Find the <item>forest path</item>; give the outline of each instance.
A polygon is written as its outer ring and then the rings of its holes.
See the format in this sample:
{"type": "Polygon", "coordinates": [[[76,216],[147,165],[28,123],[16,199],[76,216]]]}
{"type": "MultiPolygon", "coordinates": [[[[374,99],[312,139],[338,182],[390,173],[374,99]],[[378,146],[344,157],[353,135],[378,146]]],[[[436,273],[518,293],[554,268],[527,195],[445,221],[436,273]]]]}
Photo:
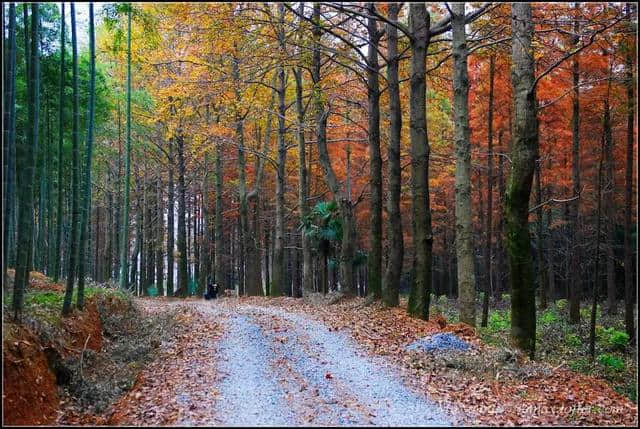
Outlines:
{"type": "Polygon", "coordinates": [[[184,421],[177,424],[219,424],[232,426],[251,425],[375,425],[395,426],[416,425],[448,425],[449,421],[443,412],[426,398],[411,392],[403,384],[390,366],[379,358],[370,357],[344,334],[329,330],[324,324],[298,313],[291,313],[279,308],[244,305],[232,298],[214,301],[196,301],[189,303],[213,323],[217,323],[224,332],[211,351],[218,381],[216,397],[208,421],[184,421]]]}

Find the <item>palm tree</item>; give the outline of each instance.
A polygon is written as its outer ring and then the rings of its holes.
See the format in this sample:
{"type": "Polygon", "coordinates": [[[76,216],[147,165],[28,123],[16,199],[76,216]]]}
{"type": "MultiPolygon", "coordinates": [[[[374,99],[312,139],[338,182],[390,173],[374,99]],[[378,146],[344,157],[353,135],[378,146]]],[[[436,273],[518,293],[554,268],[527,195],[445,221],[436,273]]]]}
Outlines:
{"type": "Polygon", "coordinates": [[[323,201],[316,204],[309,214],[302,219],[301,229],[315,251],[319,253],[322,258],[322,290],[325,295],[328,289],[328,261],[330,256],[334,254],[334,249],[342,236],[342,224],[338,206],[335,201],[327,202],[323,201]]]}

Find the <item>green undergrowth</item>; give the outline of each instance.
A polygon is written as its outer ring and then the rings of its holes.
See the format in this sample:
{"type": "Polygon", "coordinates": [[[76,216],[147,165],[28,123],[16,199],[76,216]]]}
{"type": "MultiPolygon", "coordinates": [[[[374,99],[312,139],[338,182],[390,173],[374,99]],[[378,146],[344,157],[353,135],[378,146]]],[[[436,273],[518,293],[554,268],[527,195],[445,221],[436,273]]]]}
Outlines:
{"type": "MultiPolygon", "coordinates": [[[[536,316],[537,321],[536,360],[543,363],[547,363],[553,367],[563,366],[578,372],[607,380],[613,389],[634,401],[637,401],[637,355],[634,347],[629,344],[629,338],[625,331],[623,314],[611,315],[604,313],[599,305],[597,309],[596,340],[595,360],[591,360],[589,353],[589,339],[591,306],[585,302],[582,306],[580,323],[572,326],[568,321],[568,304],[566,300],[558,300],[543,310],[537,309],[536,316]]],[[[477,297],[478,306],[476,310],[477,332],[483,342],[501,349],[510,348],[510,337],[511,317],[509,295],[505,293],[498,302],[492,301],[486,327],[480,327],[482,312],[482,292],[477,297]]],[[[458,323],[457,301],[443,296],[438,297],[432,296],[431,305],[431,314],[442,314],[451,323],[458,323]]]]}
{"type": "MultiPolygon", "coordinates": [[[[29,320],[38,324],[38,322],[49,324],[56,328],[60,327],[62,307],[65,293],[53,290],[27,289],[24,295],[23,315],[29,320]]],[[[113,297],[126,303],[131,302],[131,296],[122,290],[107,287],[94,286],[90,287],[85,287],[85,303],[94,298],[113,297]]],[[[11,314],[12,294],[6,293],[3,297],[3,309],[6,314],[11,314]]],[[[74,306],[77,300],[77,287],[73,292],[72,302],[74,306]]]]}

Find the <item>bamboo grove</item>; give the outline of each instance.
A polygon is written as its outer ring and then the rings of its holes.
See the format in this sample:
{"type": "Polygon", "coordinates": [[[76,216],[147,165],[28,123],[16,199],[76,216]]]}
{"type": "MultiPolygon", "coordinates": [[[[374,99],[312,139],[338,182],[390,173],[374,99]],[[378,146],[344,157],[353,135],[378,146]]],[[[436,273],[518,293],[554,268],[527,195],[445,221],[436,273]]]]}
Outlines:
{"type": "Polygon", "coordinates": [[[578,323],[580,300],[602,305],[611,313],[624,311],[628,335],[633,338],[636,276],[636,145],[635,100],[637,11],[634,4],[614,3],[299,3],[163,3],[101,4],[94,4],[10,3],[3,5],[4,66],[3,71],[3,285],[8,283],[7,267],[14,269],[13,316],[19,318],[30,271],[36,270],[67,283],[63,314],[82,307],[85,282],[111,283],[140,296],[201,296],[208,278],[240,295],[294,296],[337,291],[397,307],[406,296],[408,313],[427,320],[432,296],[457,297],[461,322],[486,325],[492,304],[510,294],[513,344],[534,355],[536,311],[552,300],[568,299],[568,320],[578,323]]]}

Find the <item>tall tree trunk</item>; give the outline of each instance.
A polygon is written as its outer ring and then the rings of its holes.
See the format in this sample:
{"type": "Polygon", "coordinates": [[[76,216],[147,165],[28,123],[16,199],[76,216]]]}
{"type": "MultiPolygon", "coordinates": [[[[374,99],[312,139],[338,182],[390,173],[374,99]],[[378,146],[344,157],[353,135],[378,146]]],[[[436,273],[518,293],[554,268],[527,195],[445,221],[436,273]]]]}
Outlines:
{"type": "MultiPolygon", "coordinates": [[[[626,156],[625,183],[625,215],[624,248],[625,290],[625,325],[626,331],[630,338],[630,342],[634,344],[636,340],[636,331],[634,321],[634,271],[632,215],[633,205],[633,160],[634,132],[634,120],[635,116],[634,112],[633,67],[633,61],[635,49],[634,39],[630,39],[626,49],[626,65],[625,69],[627,100],[627,133],[626,156]]],[[[626,4],[626,14],[628,21],[630,27],[631,25],[631,7],[629,3],[626,4]]]]}
{"type": "Polygon", "coordinates": [[[174,292],[174,181],[173,177],[174,171],[174,160],[173,156],[174,139],[169,139],[168,186],[167,221],[167,296],[173,296],[174,292]]]}
{"type": "Polygon", "coordinates": [[[138,173],[138,168],[137,163],[134,166],[134,174],[137,178],[137,185],[139,208],[138,215],[140,219],[140,224],[138,232],[140,232],[140,241],[139,256],[140,260],[139,277],[140,279],[139,286],[140,295],[147,296],[147,272],[147,263],[148,265],[146,247],[147,247],[148,235],[147,227],[148,217],[147,206],[148,202],[146,188],[147,188],[146,171],[146,165],[144,165],[144,172],[141,177],[138,173]]]}
{"type": "Polygon", "coordinates": [[[12,223],[15,206],[14,184],[15,178],[15,128],[16,106],[16,52],[17,48],[16,39],[16,10],[15,3],[10,3],[9,8],[9,23],[8,27],[9,39],[5,74],[4,115],[3,180],[3,205],[4,209],[3,224],[3,285],[7,284],[7,272],[9,245],[14,243],[9,238],[12,234],[12,223]]]}
{"type": "Polygon", "coordinates": [[[143,283],[144,275],[144,242],[142,226],[143,228],[143,195],[140,183],[141,179],[137,173],[137,163],[135,166],[135,174],[138,178],[136,181],[136,222],[135,220],[136,228],[136,240],[131,259],[130,278],[130,283],[137,291],[137,277],[138,261],[139,255],[141,255],[140,262],[140,283],[143,283]]]}
{"type": "MultiPolygon", "coordinates": [[[[247,204],[251,204],[252,222],[247,222],[245,258],[248,263],[246,267],[245,289],[247,296],[262,296],[262,278],[261,259],[259,247],[260,227],[259,217],[260,209],[260,194],[264,172],[265,156],[257,156],[256,159],[256,174],[253,189],[246,194],[247,204]]],[[[270,146],[273,114],[272,113],[275,102],[275,91],[273,91],[268,110],[266,125],[264,146],[262,152],[266,156],[270,146]]],[[[256,136],[258,140],[261,138],[259,128],[256,136]]]]}
{"type": "Polygon", "coordinates": [[[429,148],[426,113],[426,54],[430,38],[430,15],[426,10],[425,4],[411,3],[410,8],[411,34],[410,42],[412,54],[410,78],[410,120],[411,166],[412,219],[414,232],[415,264],[415,276],[413,280],[409,301],[408,310],[410,315],[426,320],[429,316],[429,310],[431,286],[432,252],[433,239],[431,225],[431,217],[428,176],[429,148]]]}
{"type": "MultiPolygon", "coordinates": [[[[235,118],[235,136],[238,147],[238,187],[239,209],[239,219],[240,227],[238,231],[239,235],[238,251],[239,259],[239,288],[240,292],[244,293],[245,287],[245,265],[249,271],[248,265],[253,264],[252,260],[245,264],[245,251],[248,245],[249,235],[248,209],[247,204],[245,147],[244,136],[244,120],[236,105],[235,118]]],[[[232,73],[234,81],[235,93],[237,102],[241,101],[239,66],[237,57],[232,59],[232,73]]]]}
{"type": "Polygon", "coordinates": [[[485,270],[487,277],[485,281],[485,286],[483,300],[483,305],[481,326],[486,327],[488,321],[489,301],[489,297],[494,286],[494,282],[492,266],[493,220],[493,128],[494,90],[495,62],[495,57],[493,54],[490,58],[489,80],[490,80],[488,115],[488,151],[487,162],[488,166],[487,179],[488,186],[487,191],[487,224],[486,228],[487,234],[487,239],[485,249],[485,270]]]}
{"type": "Polygon", "coordinates": [[[54,170],[52,153],[53,147],[53,136],[51,124],[51,112],[47,107],[47,134],[48,138],[46,155],[47,159],[47,181],[46,185],[47,205],[47,266],[46,271],[48,276],[52,278],[54,259],[54,228],[53,195],[52,191],[53,177],[54,170]]]}
{"type": "Polygon", "coordinates": [[[129,250],[129,209],[130,203],[129,199],[130,187],[130,170],[131,148],[131,6],[130,4],[127,16],[128,21],[127,34],[127,121],[126,129],[127,135],[126,146],[125,169],[124,183],[123,214],[121,226],[120,239],[120,276],[119,280],[120,288],[127,289],[128,267],[128,263],[127,259],[129,250]]]}
{"type": "Polygon", "coordinates": [[[547,276],[548,280],[548,290],[550,299],[555,302],[558,295],[556,279],[555,278],[555,257],[554,253],[555,247],[553,239],[553,233],[551,229],[552,221],[552,210],[548,206],[546,211],[547,219],[548,239],[547,241],[549,250],[548,255],[548,261],[547,266],[548,272],[547,276]]]}
{"type": "Polygon", "coordinates": [[[148,295],[150,287],[154,287],[155,279],[155,252],[154,229],[154,225],[153,212],[155,205],[154,197],[155,191],[152,187],[153,179],[151,178],[147,179],[147,170],[145,165],[145,172],[144,191],[145,195],[144,232],[146,256],[145,257],[146,264],[145,269],[146,269],[144,289],[146,295],[148,295]]]}
{"type": "Polygon", "coordinates": [[[178,265],[178,289],[181,293],[181,297],[186,297],[188,293],[188,278],[187,255],[186,230],[186,222],[185,218],[186,212],[186,200],[184,146],[184,138],[180,133],[177,138],[178,172],[178,231],[177,244],[179,256],[178,265]]]}
{"type": "MultiPolygon", "coordinates": [[[[286,154],[287,151],[285,137],[286,129],[285,124],[286,106],[285,102],[286,92],[286,81],[284,65],[280,62],[277,70],[279,83],[278,84],[278,145],[277,152],[278,154],[276,172],[276,227],[274,243],[273,278],[271,289],[271,296],[280,296],[286,292],[285,269],[286,264],[285,255],[285,209],[284,198],[286,182],[285,172],[286,154]]],[[[285,13],[285,9],[284,4],[278,4],[279,17],[278,40],[281,54],[286,57],[286,47],[284,21],[285,13]]]]}
{"type": "Polygon", "coordinates": [[[615,244],[614,231],[616,207],[614,198],[615,190],[614,165],[615,161],[613,155],[613,142],[609,98],[612,76],[612,67],[610,67],[607,95],[604,102],[603,128],[604,138],[604,151],[606,175],[605,204],[605,211],[606,221],[605,226],[606,242],[606,262],[607,284],[607,310],[609,314],[617,314],[615,262],[614,248],[615,244]]]}
{"type": "Polygon", "coordinates": [[[535,352],[536,318],[535,299],[531,255],[530,236],[528,227],[529,203],[538,144],[537,125],[537,106],[535,97],[533,51],[532,43],[533,29],[531,5],[523,3],[512,3],[512,58],[513,64],[511,76],[514,98],[514,110],[513,139],[511,153],[512,166],[507,185],[505,206],[506,236],[511,292],[511,338],[515,345],[529,354],[532,359],[535,352]]]}
{"type": "Polygon", "coordinates": [[[160,297],[164,296],[164,288],[163,279],[164,275],[163,252],[163,240],[162,240],[164,229],[162,202],[162,182],[160,176],[156,180],[156,190],[154,214],[156,219],[156,227],[154,237],[155,241],[156,269],[156,286],[158,294],[160,297]]]}
{"type": "Polygon", "coordinates": [[[388,161],[388,187],[387,202],[389,241],[389,256],[383,284],[383,302],[388,306],[397,306],[399,302],[399,293],[403,262],[404,249],[400,203],[401,197],[401,165],[400,160],[402,120],[402,115],[398,71],[399,64],[397,28],[393,24],[397,22],[400,6],[396,3],[389,3],[388,8],[388,18],[390,23],[386,25],[388,57],[387,77],[389,96],[389,141],[387,149],[388,161]]]}
{"type": "MultiPolygon", "coordinates": [[[[368,257],[369,293],[376,299],[380,299],[382,294],[382,164],[380,145],[380,103],[378,47],[382,33],[377,29],[377,19],[372,16],[367,20],[368,36],[367,70],[368,124],[368,140],[370,168],[369,179],[369,186],[371,195],[370,210],[371,215],[370,234],[370,248],[368,257]]],[[[367,3],[367,9],[370,16],[376,13],[374,3],[367,3]]]]}
{"type": "Polygon", "coordinates": [[[112,229],[112,249],[113,253],[110,257],[113,265],[110,268],[110,278],[119,278],[120,262],[120,237],[122,225],[121,218],[121,207],[123,203],[121,196],[122,172],[122,131],[121,108],[120,101],[119,99],[117,104],[118,130],[118,166],[117,175],[115,183],[115,195],[116,193],[114,213],[112,219],[113,224],[112,229]]]}
{"type": "MultiPolygon", "coordinates": [[[[89,102],[87,120],[87,144],[85,156],[84,189],[82,216],[80,227],[80,233],[79,248],[82,253],[86,246],[90,213],[91,181],[91,172],[93,144],[93,136],[95,104],[95,45],[94,14],[93,3],[89,3],[89,37],[90,59],[90,73],[89,102]]],[[[86,257],[80,257],[78,271],[78,289],[76,305],[79,310],[83,310],[84,298],[84,290],[86,257]]]]}
{"type": "MultiPolygon", "coordinates": [[[[498,159],[498,188],[500,208],[499,213],[500,213],[498,226],[497,243],[497,260],[495,298],[501,298],[502,291],[504,290],[504,273],[507,271],[504,263],[504,215],[503,217],[504,209],[505,183],[504,180],[504,154],[501,153],[498,159]]],[[[498,144],[501,152],[505,151],[502,145],[502,130],[499,131],[498,138],[498,144]]]]}
{"type": "Polygon", "coordinates": [[[456,163],[455,186],[456,210],[456,246],[459,307],[460,321],[475,327],[475,281],[472,210],[471,203],[471,157],[468,103],[468,93],[469,87],[467,65],[468,50],[466,44],[464,9],[465,3],[454,3],[452,7],[452,25],[454,65],[453,74],[455,125],[455,143],[456,163]]]}
{"type": "Polygon", "coordinates": [[[209,154],[206,152],[204,161],[205,171],[203,181],[203,200],[202,204],[203,212],[203,235],[202,256],[203,260],[201,272],[201,284],[206,285],[211,275],[211,245],[210,222],[210,217],[209,182],[209,154]]]}
{"type": "Polygon", "coordinates": [[[224,176],[223,178],[222,155],[223,151],[221,143],[219,141],[216,145],[215,174],[215,232],[214,236],[215,246],[215,281],[219,286],[220,290],[224,290],[229,287],[226,281],[224,267],[229,263],[223,258],[226,253],[223,232],[223,201],[222,197],[224,176]]]}
{"type": "MultiPolygon", "coordinates": [[[[30,255],[32,251],[32,236],[34,225],[34,184],[38,143],[39,88],[40,84],[39,45],[39,7],[38,3],[33,3],[31,18],[31,50],[25,49],[25,56],[27,76],[27,87],[29,106],[29,124],[26,141],[17,147],[16,154],[16,171],[19,172],[18,183],[19,195],[17,257],[14,281],[13,310],[15,320],[20,321],[22,312],[24,292],[29,282],[30,255]]],[[[29,40],[27,30],[26,3],[24,6],[25,42],[29,40]]],[[[26,42],[25,47],[29,47],[26,42]]]]}
{"type": "MultiPolygon", "coordinates": [[[[301,220],[307,217],[309,213],[308,201],[308,173],[306,162],[305,128],[304,119],[305,112],[303,98],[303,82],[302,67],[297,67],[294,71],[294,75],[296,82],[296,104],[298,124],[297,136],[298,140],[298,196],[299,214],[301,220]]],[[[301,234],[302,256],[302,294],[306,295],[312,292],[313,287],[311,246],[308,237],[303,233],[301,234]]],[[[302,17],[304,13],[304,2],[300,2],[299,7],[299,13],[302,17]]],[[[300,24],[300,29],[304,28],[300,24]]],[[[300,38],[303,37],[301,31],[300,38]]]]}
{"type": "Polygon", "coordinates": [[[323,170],[325,181],[339,204],[341,217],[343,233],[341,243],[340,265],[343,284],[343,292],[350,295],[355,294],[355,286],[353,280],[353,262],[355,254],[355,247],[356,237],[352,203],[347,193],[341,190],[336,174],[332,167],[327,146],[327,121],[330,111],[325,109],[325,104],[322,98],[321,79],[321,48],[320,41],[322,34],[320,19],[320,3],[314,3],[313,14],[313,20],[314,24],[313,31],[312,78],[314,88],[313,93],[313,100],[315,111],[316,135],[319,161],[323,170]]]}
{"type": "MultiPolygon", "coordinates": [[[[581,239],[579,205],[580,199],[578,198],[572,202],[570,226],[571,242],[570,246],[571,256],[571,261],[570,266],[573,270],[569,275],[573,278],[568,279],[569,321],[572,325],[580,322],[580,300],[582,289],[582,271],[580,268],[581,261],[580,250],[581,239]]],[[[579,92],[580,70],[578,56],[576,53],[573,58],[572,70],[573,84],[573,105],[572,128],[572,171],[573,191],[574,195],[578,195],[580,191],[580,139],[579,135],[580,125],[580,115],[579,92]]],[[[579,34],[580,28],[577,17],[574,22],[574,34],[579,34]]],[[[574,45],[578,45],[579,41],[578,36],[574,36],[574,45]]],[[[579,3],[575,3],[575,8],[577,12],[579,9],[579,3]]]]}
{"type": "Polygon", "coordinates": [[[601,151],[598,169],[597,196],[596,227],[595,271],[593,280],[592,293],[592,305],[590,319],[590,325],[589,348],[590,360],[593,361],[595,357],[595,328],[597,312],[598,288],[600,273],[600,255],[602,199],[602,177],[603,163],[605,156],[607,141],[607,129],[609,126],[609,111],[608,100],[606,100],[604,108],[603,131],[601,147],[601,151]]]}
{"type": "Polygon", "coordinates": [[[78,64],[77,41],[75,18],[75,10],[73,2],[71,8],[72,51],[73,65],[72,83],[73,87],[73,109],[72,132],[72,167],[71,216],[70,238],[68,248],[69,258],[66,288],[62,312],[63,315],[68,315],[71,310],[73,290],[75,280],[77,260],[79,256],[79,248],[78,237],[80,217],[79,196],[79,112],[78,64]]]}
{"type": "Polygon", "coordinates": [[[542,196],[541,171],[541,161],[538,154],[535,169],[536,191],[537,219],[537,248],[538,270],[538,284],[541,310],[546,309],[548,304],[548,289],[546,261],[544,255],[545,242],[543,232],[543,219],[542,196]]]}
{"type": "MultiPolygon", "coordinates": [[[[105,277],[110,280],[113,279],[113,270],[112,272],[113,260],[114,246],[112,229],[113,225],[113,193],[111,190],[107,192],[107,227],[105,232],[106,238],[108,242],[105,246],[105,277]]],[[[111,177],[110,173],[108,177],[111,177]]]]}

